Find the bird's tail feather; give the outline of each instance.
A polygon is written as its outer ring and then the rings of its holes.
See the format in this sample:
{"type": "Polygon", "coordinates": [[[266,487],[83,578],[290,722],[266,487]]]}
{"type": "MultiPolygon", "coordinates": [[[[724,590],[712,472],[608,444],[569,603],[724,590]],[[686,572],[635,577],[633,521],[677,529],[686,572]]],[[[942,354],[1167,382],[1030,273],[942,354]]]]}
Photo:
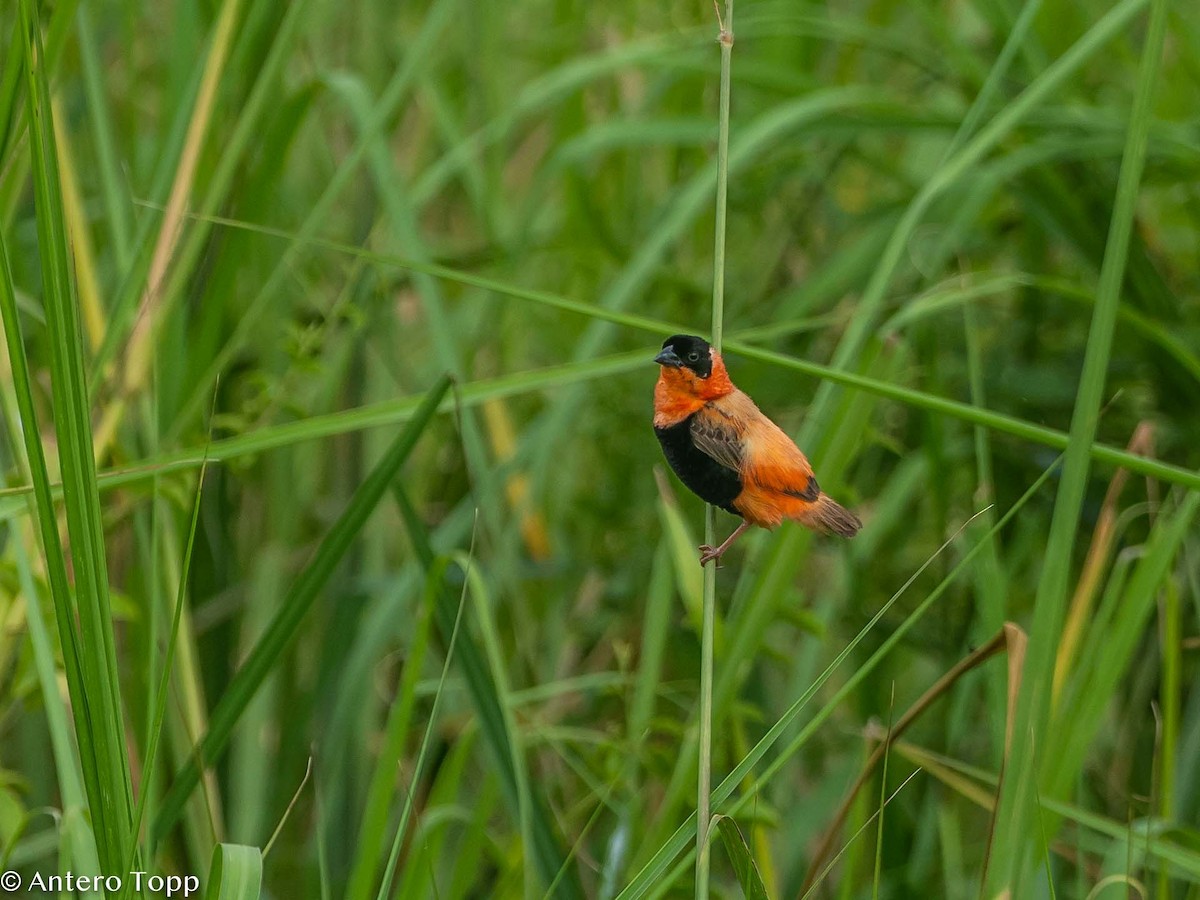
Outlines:
{"type": "Polygon", "coordinates": [[[848,538],[855,536],[862,526],[860,519],[826,494],[821,493],[800,518],[802,523],[812,529],[823,533],[839,535],[848,538]]]}

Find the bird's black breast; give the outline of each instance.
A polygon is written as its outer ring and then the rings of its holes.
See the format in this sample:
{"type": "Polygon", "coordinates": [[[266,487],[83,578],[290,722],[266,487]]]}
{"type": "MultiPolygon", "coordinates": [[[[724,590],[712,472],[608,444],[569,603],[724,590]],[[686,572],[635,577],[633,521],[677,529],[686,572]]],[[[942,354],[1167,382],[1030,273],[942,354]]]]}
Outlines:
{"type": "Polygon", "coordinates": [[[741,515],[731,505],[742,489],[740,475],[735,471],[723,465],[696,447],[692,440],[690,431],[691,417],[675,425],[654,429],[669,465],[683,483],[703,500],[736,515],[741,515]]]}

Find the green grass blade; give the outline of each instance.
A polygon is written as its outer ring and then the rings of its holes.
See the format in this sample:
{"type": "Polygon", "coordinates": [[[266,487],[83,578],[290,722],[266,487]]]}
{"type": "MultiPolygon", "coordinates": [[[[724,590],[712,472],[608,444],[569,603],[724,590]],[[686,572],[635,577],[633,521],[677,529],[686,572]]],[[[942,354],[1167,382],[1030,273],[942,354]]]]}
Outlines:
{"type": "Polygon", "coordinates": [[[103,80],[103,70],[88,3],[82,3],[79,9],[76,20],[80,61],[96,149],[98,171],[104,200],[106,224],[111,236],[114,261],[118,271],[124,271],[132,259],[132,234],[131,207],[127,192],[122,183],[117,153],[114,123],[103,80]]]}
{"type": "Polygon", "coordinates": [[[200,778],[201,770],[219,757],[241,715],[266,677],[294,638],[306,615],[341,559],[415,446],[450,386],[449,378],[444,376],[427,394],[411,420],[384,457],[356,491],[336,523],[330,528],[313,558],[297,578],[279,611],[213,711],[208,731],[164,798],[154,826],[154,843],[160,840],[175,821],[200,778]]]}
{"type": "Polygon", "coordinates": [[[717,826],[723,843],[728,854],[743,895],[748,900],[768,900],[768,892],[744,836],[734,820],[730,816],[715,816],[717,826]]]}
{"type": "MultiPolygon", "coordinates": [[[[20,7],[37,220],[46,319],[51,353],[50,367],[55,419],[75,585],[75,609],[68,593],[56,594],[55,603],[65,607],[64,624],[73,629],[75,614],[79,615],[78,652],[84,692],[72,700],[82,708],[82,720],[87,726],[76,733],[82,754],[95,760],[89,795],[101,865],[106,873],[117,873],[127,857],[129,825],[131,817],[131,784],[125,744],[101,512],[96,477],[80,319],[73,291],[48,82],[38,14],[34,0],[22,0],[20,7]]],[[[39,510],[53,524],[53,506],[39,510]]]]}
{"type": "Polygon", "coordinates": [[[1090,468],[1089,446],[1093,443],[1103,394],[1145,155],[1152,106],[1166,32],[1169,6],[1165,0],[1154,0],[1151,12],[1105,253],[1070,432],[1063,473],[1054,508],[1036,600],[1024,677],[1015,719],[1015,741],[999,799],[986,889],[993,895],[1008,890],[1015,895],[1024,894],[1031,847],[1032,796],[1039,783],[1041,766],[1054,757],[1055,738],[1047,733],[1056,653],[1067,602],[1072,553],[1090,468]]]}
{"type": "MultiPolygon", "coordinates": [[[[149,727],[147,746],[142,762],[142,774],[133,817],[130,846],[136,848],[151,791],[166,710],[171,677],[176,661],[176,652],[187,592],[188,578],[191,568],[196,532],[200,515],[200,505],[207,465],[207,459],[202,463],[197,479],[191,515],[170,628],[167,649],[163,659],[158,688],[152,695],[155,700],[153,714],[149,727]]],[[[127,880],[122,886],[121,897],[125,896],[130,884],[127,880]]],[[[132,871],[133,861],[131,857],[126,871],[132,871]]],[[[156,632],[152,630],[150,640],[156,640],[156,632]]]]}
{"type": "Polygon", "coordinates": [[[257,847],[223,843],[215,847],[207,881],[206,900],[259,900],[261,894],[262,872],[262,854],[257,847]]]}

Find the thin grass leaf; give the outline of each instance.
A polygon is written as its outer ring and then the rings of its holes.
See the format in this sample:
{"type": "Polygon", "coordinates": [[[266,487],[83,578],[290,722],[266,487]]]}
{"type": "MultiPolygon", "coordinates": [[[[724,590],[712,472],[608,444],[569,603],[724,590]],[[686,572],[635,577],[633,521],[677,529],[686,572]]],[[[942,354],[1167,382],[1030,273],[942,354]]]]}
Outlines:
{"type": "MultiPolygon", "coordinates": [[[[855,388],[871,394],[1059,450],[1067,446],[1068,434],[975,405],[941,397],[885,380],[765,349],[756,344],[761,330],[753,329],[724,342],[724,352],[766,362],[841,386],[855,388]]],[[[345,244],[314,239],[308,243],[379,263],[427,273],[503,296],[561,309],[661,336],[687,330],[684,324],[604,308],[437,265],[427,265],[345,244]]],[[[228,458],[224,453],[248,453],[286,445],[291,434],[295,440],[341,433],[336,424],[345,417],[347,427],[358,428],[399,421],[386,413],[387,405],[314,417],[304,422],[264,428],[252,434],[214,443],[214,459],[228,458]]],[[[1093,444],[1092,455],[1098,461],[1189,488],[1200,489],[1200,473],[1102,444],[1093,444]]],[[[635,369],[636,353],[609,356],[542,370],[548,374],[558,372],[566,384],[576,372],[593,372],[597,375],[635,369]],[[604,369],[604,360],[614,368],[604,369]]],[[[164,466],[191,458],[193,467],[200,456],[198,448],[144,461],[144,466],[164,466]]],[[[497,386],[518,394],[521,374],[496,378],[497,386]]],[[[137,473],[106,474],[101,481],[106,487],[138,478],[137,473]]],[[[461,388],[465,402],[476,402],[472,383],[461,388]]],[[[254,226],[255,231],[292,238],[291,233],[254,226]]],[[[388,401],[408,409],[415,400],[388,401]]],[[[1055,292],[1070,293],[1059,282],[1055,292]]],[[[1050,287],[1051,283],[1036,280],[1033,284],[1050,287]]],[[[541,385],[538,379],[528,389],[541,385]]],[[[487,397],[506,396],[498,392],[487,397]]],[[[1180,361],[1190,359],[1185,352],[1180,361]]],[[[245,225],[226,220],[226,224],[245,225]]]]}
{"type": "MultiPolygon", "coordinates": [[[[73,292],[48,83],[38,10],[33,0],[21,0],[20,11],[37,220],[46,319],[51,353],[50,368],[54,415],[75,584],[74,603],[63,572],[55,576],[53,591],[64,651],[74,642],[78,659],[77,690],[72,696],[81,755],[85,760],[85,777],[101,866],[106,873],[118,873],[127,855],[132,802],[109,594],[104,535],[94,461],[80,319],[73,292]],[[76,615],[80,621],[77,636],[72,640],[76,615]]],[[[58,568],[62,548],[47,538],[56,521],[55,508],[43,491],[38,503],[48,564],[58,568]]],[[[5,320],[10,344],[21,341],[14,304],[5,320]]],[[[45,472],[40,450],[30,454],[32,466],[45,472]]],[[[37,441],[36,419],[29,419],[30,441],[37,441]]]]}
{"type": "Polygon", "coordinates": [[[768,896],[767,890],[746,840],[736,822],[729,816],[719,815],[714,818],[723,843],[728,854],[743,895],[748,900],[767,900],[768,896]]]}
{"type": "MultiPolygon", "coordinates": [[[[171,624],[158,687],[154,694],[155,701],[153,714],[148,735],[147,748],[142,761],[143,771],[134,811],[131,832],[131,852],[137,848],[156,766],[172,673],[176,662],[176,652],[180,629],[200,512],[200,505],[207,465],[206,458],[201,466],[197,481],[171,624]]],[[[125,879],[118,897],[123,898],[132,887],[132,880],[125,879]]],[[[133,871],[134,858],[130,858],[125,871],[133,871]]],[[[148,848],[148,858],[152,858],[152,850],[148,848]]],[[[151,642],[157,634],[151,631],[151,642]]]]}
{"type": "MultiPolygon", "coordinates": [[[[366,802],[358,832],[358,850],[345,897],[352,899],[370,897],[386,840],[386,832],[397,771],[412,722],[417,695],[417,688],[429,639],[433,610],[436,604],[427,578],[426,597],[420,608],[413,628],[396,696],[391,705],[384,731],[384,740],[379,752],[368,790],[366,802]]],[[[421,762],[410,782],[408,796],[420,788],[421,762]]],[[[398,829],[395,846],[397,852],[402,835],[398,829]]],[[[438,578],[444,577],[444,564],[437,573],[438,578]]],[[[435,705],[442,690],[439,682],[439,689],[435,694],[435,705]]],[[[428,726],[434,725],[432,715],[428,726]]]]}
{"type": "MultiPolygon", "coordinates": [[[[446,652],[431,710],[422,739],[411,781],[402,806],[400,818],[377,896],[377,900],[385,900],[390,894],[395,871],[414,806],[414,794],[422,782],[428,757],[430,739],[437,720],[437,715],[459,635],[468,592],[473,587],[478,587],[479,579],[472,577],[473,544],[472,549],[458,564],[465,576],[453,629],[447,642],[446,652]]],[[[426,628],[432,612],[436,607],[436,594],[442,590],[449,559],[436,563],[434,571],[430,575],[424,603],[426,628]]]]}
{"type": "MultiPolygon", "coordinates": [[[[1068,444],[1068,433],[981,407],[882,380],[758,347],[762,329],[747,329],[724,343],[726,353],[766,362],[845,387],[850,387],[891,400],[1062,451],[1068,444]]],[[[427,265],[345,244],[313,238],[307,243],[388,265],[423,272],[504,296],[574,312],[658,335],[677,333],[688,328],[683,324],[603,308],[438,265],[427,265]]],[[[213,443],[213,461],[285,446],[292,442],[402,421],[417,401],[407,398],[349,411],[313,417],[300,422],[261,428],[249,434],[213,443]]],[[[464,385],[460,390],[467,405],[537,389],[554,377],[565,383],[644,367],[644,351],[604,357],[542,369],[537,373],[520,373],[464,385]]],[[[1093,444],[1090,451],[1096,461],[1189,488],[1200,489],[1200,472],[1134,454],[1110,445],[1093,444]]],[[[105,489],[152,477],[148,470],[173,471],[198,466],[200,447],[147,459],[135,470],[102,473],[101,485],[105,489]]],[[[1170,335],[1134,314],[1121,313],[1190,369],[1199,364],[1187,348],[1173,348],[1170,335]]],[[[1078,295],[1064,284],[1038,279],[1029,283],[1048,288],[1069,297],[1078,295]]],[[[281,230],[252,226],[254,231],[302,241],[301,237],[281,230]]],[[[22,492],[22,488],[0,489],[0,498],[22,492]]],[[[232,220],[213,219],[233,226],[251,227],[232,220]]]]}

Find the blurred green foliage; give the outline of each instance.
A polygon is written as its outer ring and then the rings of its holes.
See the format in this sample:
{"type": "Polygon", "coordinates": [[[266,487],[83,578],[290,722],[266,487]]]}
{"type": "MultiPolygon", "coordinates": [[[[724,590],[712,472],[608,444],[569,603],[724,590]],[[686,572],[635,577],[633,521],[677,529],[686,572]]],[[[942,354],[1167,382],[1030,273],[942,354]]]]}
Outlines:
{"type": "MultiPolygon", "coordinates": [[[[706,332],[710,316],[718,58],[714,9],[704,0],[588,3],[577,0],[142,3],[68,0],[39,9],[56,140],[38,144],[17,3],[0,11],[0,226],[49,476],[66,475],[67,436],[52,427],[62,341],[50,303],[75,303],[89,394],[70,408],[91,421],[103,522],[62,533],[105,551],[121,708],[114,713],[138,799],[180,579],[185,600],[138,855],[143,869],[205,873],[221,841],[263,848],[264,897],[446,897],[690,895],[690,865],[666,848],[694,808],[701,504],[661,469],[649,419],[656,347],[673,331],[706,332]],[[457,383],[370,520],[350,531],[334,525],[443,373],[457,383]],[[169,791],[231,688],[239,701],[228,747],[211,759],[178,819],[169,791]],[[331,530],[347,551],[292,636],[274,620],[331,530]],[[40,227],[63,227],[73,252],[69,295],[47,286],[40,227]],[[257,644],[285,644],[251,683],[234,679],[257,644]],[[184,564],[200,460],[210,454],[190,565],[184,564]],[[61,174],[61,205],[41,200],[52,158],[61,174]]],[[[1059,702],[1031,752],[1043,776],[1041,830],[1014,838],[1033,863],[1012,895],[1074,897],[1133,878],[1164,898],[1200,897],[1200,537],[1193,523],[1200,438],[1200,18],[1174,3],[1148,116],[1131,114],[1147,43],[1148,2],[741,0],[735,28],[725,323],[732,377],[811,454],[822,484],[867,523],[850,545],[784,528],[744,538],[719,574],[714,785],[768,737],[753,773],[730,784],[737,867],[714,845],[714,888],[735,897],[750,853],[769,896],[797,896],[824,830],[884,728],[1007,619],[1031,629],[1033,598],[1049,565],[1067,571],[1077,623],[1028,635],[1062,669],[1059,702]],[[1145,426],[1135,452],[1170,464],[1115,491],[1112,464],[1092,464],[1070,558],[1046,557],[1059,470],[1026,498],[1059,449],[929,407],[933,396],[1065,434],[1072,419],[1128,135],[1148,138],[1095,439],[1120,450],[1145,426]],[[842,387],[780,364],[781,357],[863,378],[866,387],[842,387]]],[[[27,872],[99,866],[90,830],[122,815],[98,816],[74,771],[92,740],[69,714],[54,612],[71,609],[31,513],[16,356],[2,378],[5,543],[0,566],[0,861],[27,872]]],[[[916,721],[854,804],[821,892],[842,897],[975,896],[988,861],[989,810],[1004,752],[1008,685],[1003,657],[958,679],[916,721]]]]}

